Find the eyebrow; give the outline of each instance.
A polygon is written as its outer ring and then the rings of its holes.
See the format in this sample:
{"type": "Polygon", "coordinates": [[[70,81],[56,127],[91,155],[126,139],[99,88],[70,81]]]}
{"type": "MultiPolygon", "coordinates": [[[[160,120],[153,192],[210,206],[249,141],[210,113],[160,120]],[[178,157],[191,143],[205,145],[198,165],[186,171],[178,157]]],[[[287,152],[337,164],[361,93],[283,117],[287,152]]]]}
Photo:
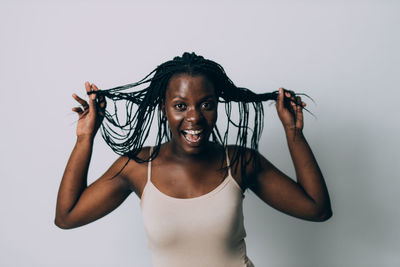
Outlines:
{"type": "MultiPolygon", "coordinates": [[[[206,96],[200,99],[200,101],[203,101],[207,99],[215,97],[215,95],[213,94],[209,94],[211,95],[206,95],[206,96]]],[[[176,96],[171,99],[174,100],[178,98],[183,100],[187,100],[187,98],[179,96],[176,96]]]]}

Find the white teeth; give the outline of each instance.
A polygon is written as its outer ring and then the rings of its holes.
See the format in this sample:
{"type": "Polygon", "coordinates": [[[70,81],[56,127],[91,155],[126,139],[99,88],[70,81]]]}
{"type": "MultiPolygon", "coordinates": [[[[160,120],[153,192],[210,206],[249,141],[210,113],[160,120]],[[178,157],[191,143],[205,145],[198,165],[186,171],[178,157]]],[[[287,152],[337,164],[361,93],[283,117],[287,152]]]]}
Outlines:
{"type": "Polygon", "coordinates": [[[186,140],[187,141],[190,143],[199,143],[202,138],[201,136],[197,136],[197,138],[195,139],[190,138],[186,135],[184,135],[184,137],[186,140]]]}
{"type": "Polygon", "coordinates": [[[195,134],[199,134],[204,130],[184,130],[185,133],[195,135],[195,134]]]}

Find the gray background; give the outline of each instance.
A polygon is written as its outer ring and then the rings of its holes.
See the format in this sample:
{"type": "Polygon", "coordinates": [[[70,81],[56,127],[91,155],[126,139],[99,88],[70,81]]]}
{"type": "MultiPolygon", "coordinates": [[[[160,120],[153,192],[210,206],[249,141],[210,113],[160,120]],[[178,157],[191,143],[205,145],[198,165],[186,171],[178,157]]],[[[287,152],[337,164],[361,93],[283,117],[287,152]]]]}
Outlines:
{"type": "MultiPolygon", "coordinates": [[[[138,199],[133,193],[116,211],[100,220],[78,229],[63,231],[53,224],[57,190],[66,163],[75,141],[76,115],[70,110],[75,104],[70,94],[75,92],[83,96],[85,80],[94,82],[102,89],[137,81],[159,64],[185,51],[194,51],[223,65],[231,79],[237,84],[259,92],[272,91],[281,86],[309,94],[318,104],[307,103],[318,119],[306,114],[305,133],[323,170],[332,200],[334,216],[325,223],[306,222],[281,214],[263,203],[251,193],[246,194],[244,205],[248,255],[257,266],[400,266],[399,163],[399,129],[400,5],[398,1],[246,1],[202,1],[148,1],[144,4],[132,1],[66,1],[62,2],[50,1],[1,1],[0,6],[0,109],[1,113],[0,224],[0,266],[150,266],[150,253],[147,248],[138,199]]],[[[273,106],[267,104],[261,152],[278,167],[290,175],[294,174],[281,126],[273,106]]],[[[104,172],[116,157],[98,135],[88,178],[91,182],[104,172]]]]}

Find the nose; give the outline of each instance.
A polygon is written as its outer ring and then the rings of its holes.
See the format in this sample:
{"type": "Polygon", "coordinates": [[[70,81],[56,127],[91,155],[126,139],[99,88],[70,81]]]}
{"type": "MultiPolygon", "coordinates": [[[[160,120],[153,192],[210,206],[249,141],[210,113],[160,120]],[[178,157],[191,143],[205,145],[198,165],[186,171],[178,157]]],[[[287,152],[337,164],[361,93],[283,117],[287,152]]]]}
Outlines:
{"type": "Polygon", "coordinates": [[[196,108],[190,108],[189,110],[188,108],[185,119],[187,122],[196,123],[202,119],[203,117],[201,111],[196,108]]]}

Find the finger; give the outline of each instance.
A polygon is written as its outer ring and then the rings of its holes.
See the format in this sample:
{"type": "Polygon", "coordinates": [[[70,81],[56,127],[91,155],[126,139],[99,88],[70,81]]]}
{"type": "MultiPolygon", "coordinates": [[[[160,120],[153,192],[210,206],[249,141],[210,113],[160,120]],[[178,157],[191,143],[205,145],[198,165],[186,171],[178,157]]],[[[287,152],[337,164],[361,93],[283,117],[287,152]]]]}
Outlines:
{"type": "Polygon", "coordinates": [[[97,112],[96,111],[96,94],[89,94],[90,92],[94,91],[92,86],[91,86],[89,82],[85,82],[86,93],[87,92],[89,95],[89,111],[97,112]]]}
{"type": "Polygon", "coordinates": [[[94,91],[98,91],[98,87],[96,85],[92,83],[91,86],[94,91]]]}
{"type": "Polygon", "coordinates": [[[99,101],[99,106],[103,111],[106,107],[106,102],[105,101],[101,101],[100,103],[99,101]]]}
{"type": "Polygon", "coordinates": [[[296,120],[302,120],[303,118],[303,106],[300,104],[298,104],[298,106],[297,104],[295,108],[296,112],[296,120]]]}
{"type": "Polygon", "coordinates": [[[89,82],[87,80],[85,83],[85,88],[87,93],[89,93],[93,90],[92,89],[89,82]]]}
{"type": "Polygon", "coordinates": [[[72,97],[80,104],[84,107],[88,107],[88,103],[83,99],[78,96],[79,95],[73,94],[72,97]]]}
{"type": "Polygon", "coordinates": [[[297,107],[295,107],[297,111],[301,111],[302,113],[303,106],[299,104],[297,105],[295,106],[297,107]]]}
{"type": "MultiPolygon", "coordinates": [[[[91,89],[91,92],[95,92],[98,91],[97,85],[96,87],[94,84],[92,84],[90,85],[91,89]]],[[[97,93],[92,93],[90,97],[91,97],[92,100],[96,100],[97,98],[97,93]]]]}
{"type": "MultiPolygon", "coordinates": [[[[100,106],[100,108],[104,109],[106,106],[106,102],[104,96],[100,95],[101,96],[97,96],[97,94],[96,94],[99,106],[100,106]]],[[[99,91],[98,87],[94,84],[92,84],[93,91],[97,91],[95,92],[99,91]]]]}
{"type": "Polygon", "coordinates": [[[106,98],[102,95],[101,95],[98,97],[100,103],[101,102],[106,102],[105,99],[106,98]]]}
{"type": "Polygon", "coordinates": [[[306,103],[302,101],[301,97],[298,96],[297,99],[297,106],[302,109],[303,108],[306,106],[306,103]]]}
{"type": "MultiPolygon", "coordinates": [[[[89,111],[96,112],[96,93],[93,93],[89,95],[90,100],[89,111]]],[[[93,88],[94,87],[89,85],[91,89],[92,92],[93,91],[95,90],[92,90],[93,88]]]]}
{"type": "Polygon", "coordinates": [[[296,98],[292,97],[292,99],[291,103],[292,107],[296,109],[296,110],[300,108],[300,110],[303,106],[304,102],[302,102],[301,97],[297,96],[296,98]]]}
{"type": "MultiPolygon", "coordinates": [[[[102,108],[105,108],[106,104],[106,103],[105,99],[103,95],[101,95],[99,96],[98,97],[99,106],[102,108]]],[[[98,91],[99,90],[98,87],[94,84],[92,84],[92,87],[94,91],[98,91]]]]}
{"type": "Polygon", "coordinates": [[[78,115],[81,115],[84,111],[79,107],[76,107],[72,108],[72,111],[78,113],[78,115]]]}
{"type": "Polygon", "coordinates": [[[286,102],[284,99],[284,104],[286,103],[285,107],[290,109],[291,108],[293,107],[293,103],[297,102],[296,101],[295,97],[295,93],[294,92],[290,90],[284,89],[284,95],[286,99],[287,97],[286,102]]]}
{"type": "Polygon", "coordinates": [[[277,102],[277,109],[280,110],[282,109],[283,105],[284,94],[284,90],[283,88],[279,88],[279,92],[277,102]]]}
{"type": "Polygon", "coordinates": [[[296,114],[296,116],[297,114],[296,119],[299,124],[298,125],[300,128],[303,123],[303,110],[302,106],[297,106],[296,114]]]}
{"type": "MultiPolygon", "coordinates": [[[[94,92],[95,90],[96,92],[100,90],[98,88],[95,84],[91,84],[91,86],[94,92]]],[[[99,96],[98,100],[101,101],[99,100],[104,99],[104,96],[99,96]]]]}

